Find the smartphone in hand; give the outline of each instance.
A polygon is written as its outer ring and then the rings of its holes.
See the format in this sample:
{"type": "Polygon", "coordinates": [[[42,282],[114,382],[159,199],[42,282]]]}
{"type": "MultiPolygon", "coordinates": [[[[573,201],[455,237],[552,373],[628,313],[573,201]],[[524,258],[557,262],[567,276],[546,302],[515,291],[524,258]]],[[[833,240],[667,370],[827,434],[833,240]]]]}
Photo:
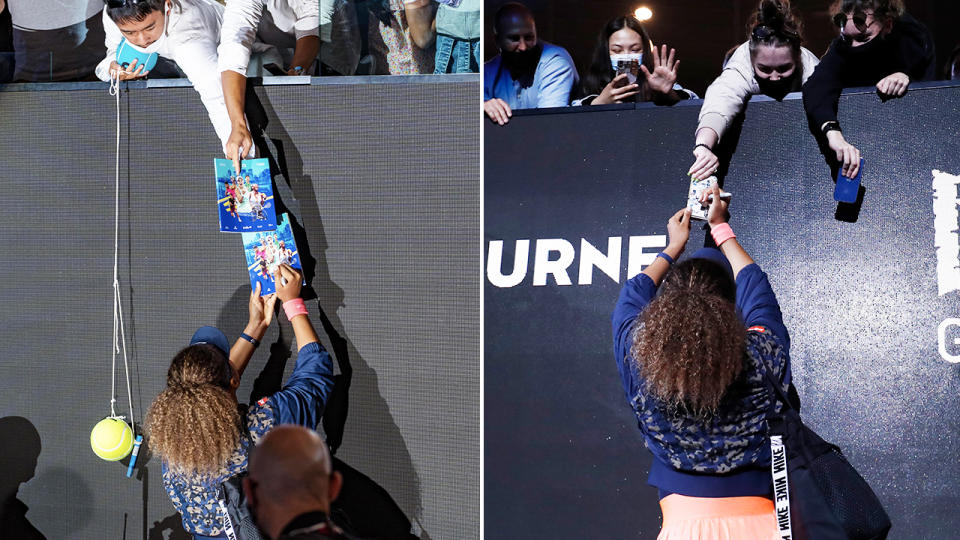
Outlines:
{"type": "Polygon", "coordinates": [[[861,183],[865,159],[861,158],[858,172],[855,178],[851,179],[842,174],[842,167],[838,170],[834,195],[834,199],[839,202],[850,203],[855,203],[858,197],[859,190],[861,183]]]}

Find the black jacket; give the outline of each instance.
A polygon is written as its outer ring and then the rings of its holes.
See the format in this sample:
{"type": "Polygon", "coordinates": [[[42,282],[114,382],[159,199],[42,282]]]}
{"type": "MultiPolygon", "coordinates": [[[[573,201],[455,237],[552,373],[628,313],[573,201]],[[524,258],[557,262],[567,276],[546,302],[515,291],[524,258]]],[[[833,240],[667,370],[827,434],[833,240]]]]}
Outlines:
{"type": "Polygon", "coordinates": [[[907,13],[896,20],[889,35],[877,37],[862,46],[854,47],[840,36],[834,40],[812,75],[803,86],[803,99],[805,108],[813,126],[818,130],[825,122],[836,120],[838,99],[843,88],[872,86],[888,75],[901,72],[909,76],[911,81],[935,80],[935,53],[932,35],[926,27],[907,13]]]}

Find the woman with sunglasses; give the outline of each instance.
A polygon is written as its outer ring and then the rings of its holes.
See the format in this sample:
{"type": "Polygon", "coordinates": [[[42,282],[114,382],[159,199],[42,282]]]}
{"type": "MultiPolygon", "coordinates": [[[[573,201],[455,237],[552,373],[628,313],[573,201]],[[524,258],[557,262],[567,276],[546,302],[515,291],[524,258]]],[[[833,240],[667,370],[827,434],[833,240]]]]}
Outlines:
{"type": "Polygon", "coordinates": [[[218,490],[222,483],[246,472],[249,452],[257,441],[274,426],[282,424],[299,424],[313,429],[317,426],[334,383],[331,357],[320,344],[300,295],[301,275],[289,266],[281,265],[276,272],[277,294],[261,297],[259,283],[249,299],[249,324],[231,349],[222,331],[212,327],[203,327],[195,333],[190,345],[174,355],[167,373],[167,386],[151,404],[146,421],[150,449],[161,459],[163,486],[182,518],[184,529],[196,539],[227,538],[230,529],[219,510],[218,490]],[[294,330],[299,352],[293,372],[282,389],[248,406],[238,404],[236,393],[241,375],[272,320],[274,308],[278,297],[294,330]]]}
{"type": "Polygon", "coordinates": [[[803,87],[804,105],[813,130],[826,138],[826,143],[834,153],[844,176],[854,178],[858,175],[861,155],[859,149],[846,141],[837,118],[839,96],[844,88],[874,86],[883,98],[903,97],[911,81],[933,80],[935,76],[935,55],[932,35],[927,28],[905,12],[902,0],[836,0],[831,8],[840,34],[832,43],[813,74],[803,87]]]}
{"type": "Polygon", "coordinates": [[[752,95],[762,94],[780,100],[791,92],[799,91],[803,82],[810,77],[819,61],[813,53],[802,47],[801,22],[792,9],[789,0],[762,0],[749,25],[749,38],[733,52],[719,77],[708,88],[700,112],[693,153],[696,160],[687,173],[696,178],[707,178],[719,169],[719,160],[715,152],[716,146],[736,116],[742,113],[752,95]]]}

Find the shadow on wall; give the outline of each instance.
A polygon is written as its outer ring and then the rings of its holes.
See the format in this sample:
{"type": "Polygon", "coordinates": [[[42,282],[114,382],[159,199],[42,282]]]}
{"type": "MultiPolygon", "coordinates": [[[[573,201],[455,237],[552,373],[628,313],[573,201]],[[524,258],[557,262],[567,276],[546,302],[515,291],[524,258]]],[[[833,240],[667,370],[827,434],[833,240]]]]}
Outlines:
{"type": "MultiPolygon", "coordinates": [[[[71,510],[70,519],[60,523],[58,527],[67,527],[70,533],[75,533],[77,537],[84,537],[83,530],[90,521],[94,511],[94,496],[82,475],[75,470],[60,466],[44,470],[31,482],[30,491],[44,494],[43,513],[36,518],[38,523],[46,527],[48,523],[53,523],[55,518],[62,519],[63,509],[69,506],[71,510]]],[[[61,538],[66,537],[67,531],[59,531],[52,533],[61,538]]],[[[123,524],[118,524],[116,531],[118,538],[121,533],[123,524]]],[[[37,514],[41,509],[37,507],[37,514]]]]}
{"type": "MultiPolygon", "coordinates": [[[[307,283],[301,294],[307,300],[319,298],[313,286],[321,287],[326,310],[318,299],[315,322],[319,322],[328,339],[339,370],[323,416],[323,433],[333,454],[348,435],[346,425],[349,408],[349,390],[355,380],[363,390],[363,399],[355,402],[355,414],[363,418],[363,426],[376,426],[377,432],[354,434],[377,444],[361,444],[371,452],[365,461],[372,463],[387,463],[399,469],[400,484],[384,488],[369,476],[338,459],[333,461],[346,480],[344,490],[335,502],[332,514],[339,524],[356,536],[387,539],[412,537],[410,516],[417,517],[422,513],[419,480],[406,445],[386,402],[379,393],[375,372],[359,355],[354,345],[342,334],[344,326],[337,316],[338,309],[343,306],[345,293],[331,280],[329,269],[322,257],[328,248],[312,178],[304,173],[302,159],[286,131],[276,122],[267,127],[276,114],[268,100],[258,96],[249,85],[246,97],[247,114],[260,155],[269,159],[273,179],[277,213],[288,213],[307,283]]],[[[269,358],[252,383],[249,402],[254,402],[281,389],[285,370],[295,341],[292,327],[283,314],[277,313],[278,337],[271,345],[269,358]]],[[[222,310],[216,325],[229,335],[238,335],[245,322],[249,289],[241,285],[222,310]]]]}
{"type": "Polygon", "coordinates": [[[147,537],[148,540],[192,540],[192,535],[184,531],[181,517],[179,513],[175,513],[166,517],[159,521],[155,521],[149,531],[147,537]]]}
{"type": "Polygon", "coordinates": [[[3,441],[3,450],[0,454],[0,505],[0,530],[6,538],[13,538],[25,540],[45,540],[44,535],[32,525],[26,515],[29,508],[16,497],[21,484],[29,481],[34,477],[41,448],[41,442],[38,431],[29,420],[18,416],[0,417],[0,441],[3,441]]]}

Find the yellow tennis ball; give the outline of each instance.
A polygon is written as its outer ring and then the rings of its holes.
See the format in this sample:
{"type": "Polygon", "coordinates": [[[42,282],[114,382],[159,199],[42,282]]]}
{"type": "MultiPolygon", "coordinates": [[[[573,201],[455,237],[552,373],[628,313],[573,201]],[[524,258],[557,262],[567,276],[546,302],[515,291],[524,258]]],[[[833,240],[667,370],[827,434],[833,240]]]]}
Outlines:
{"type": "Polygon", "coordinates": [[[132,429],[126,422],[120,419],[108,417],[97,423],[92,430],[90,438],[91,447],[97,456],[108,461],[116,461],[121,460],[130,454],[134,444],[132,429]]]}

